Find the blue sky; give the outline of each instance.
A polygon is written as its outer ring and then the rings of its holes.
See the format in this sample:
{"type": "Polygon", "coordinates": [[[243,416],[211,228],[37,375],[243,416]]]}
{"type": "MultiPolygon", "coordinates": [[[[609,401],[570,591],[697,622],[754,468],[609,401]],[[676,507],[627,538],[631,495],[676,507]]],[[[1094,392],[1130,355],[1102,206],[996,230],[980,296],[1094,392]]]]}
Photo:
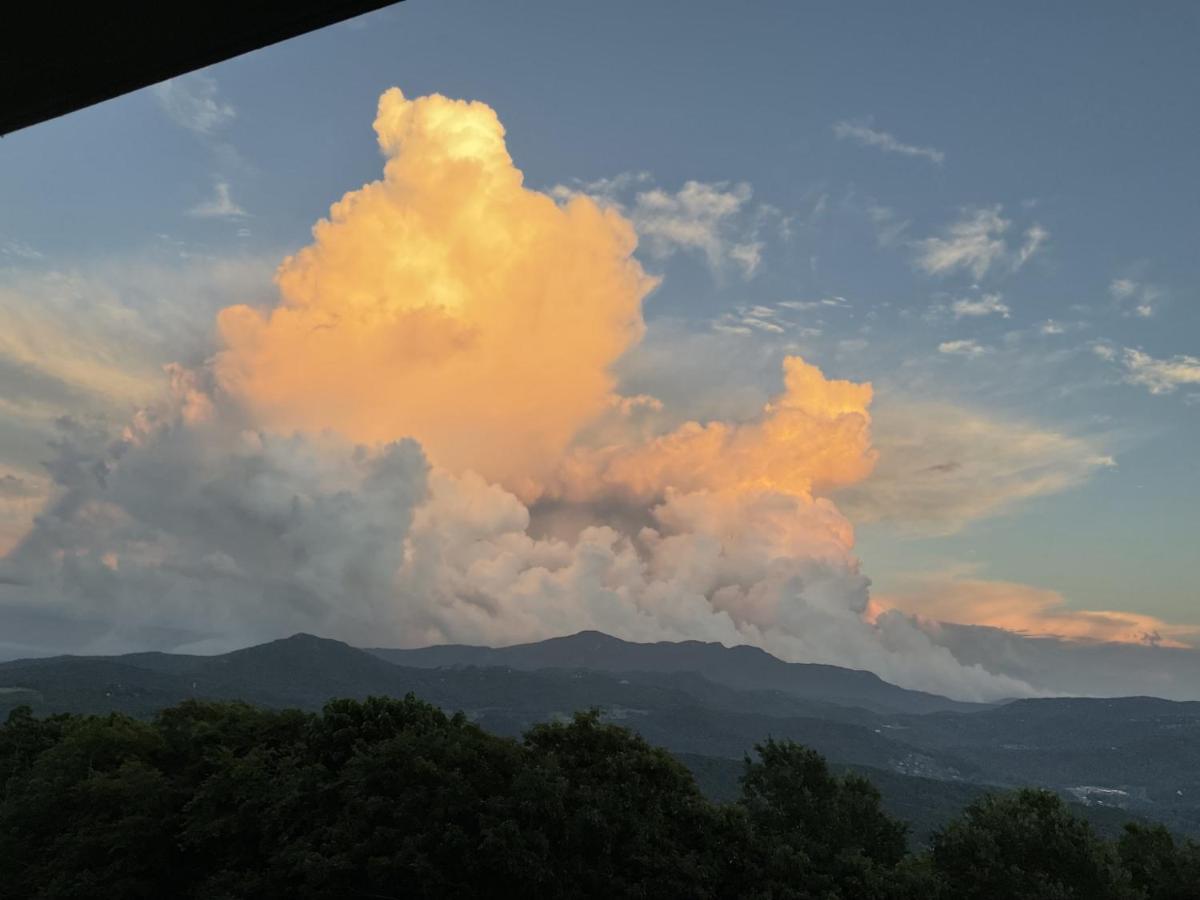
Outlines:
{"type": "MultiPolygon", "coordinates": [[[[408,2],[8,136],[0,144],[0,289],[7,291],[5,316],[39,315],[68,326],[92,290],[107,298],[96,339],[114,372],[126,340],[135,382],[171,359],[197,365],[211,352],[213,313],[230,302],[267,302],[274,265],[309,242],[311,227],[341,195],[379,177],[380,157],[370,126],[380,93],[395,84],[410,98],[432,93],[486,102],[504,122],[509,151],[531,189],[594,194],[628,214],[641,236],[639,260],[663,281],[645,302],[646,341],[617,365],[623,388],[672,400],[681,416],[750,418],[778,388],[781,357],[798,352],[830,376],[874,384],[873,429],[881,455],[878,486],[833,497],[858,528],[857,553],[877,592],[911,613],[928,581],[999,582],[1057,592],[1065,610],[1128,610],[1181,626],[1200,625],[1195,569],[1200,478],[1200,258],[1195,251],[1200,194],[1197,40],[1200,14],[1194,4],[761,3],[408,2]],[[941,487],[928,472],[971,474],[941,487]],[[127,310],[138,324],[122,337],[127,310]]],[[[109,402],[9,346],[9,401],[0,411],[0,471],[35,486],[53,413],[118,415],[135,401],[135,387],[109,402]]],[[[34,504],[24,496],[6,526],[15,536],[34,504]]]]}

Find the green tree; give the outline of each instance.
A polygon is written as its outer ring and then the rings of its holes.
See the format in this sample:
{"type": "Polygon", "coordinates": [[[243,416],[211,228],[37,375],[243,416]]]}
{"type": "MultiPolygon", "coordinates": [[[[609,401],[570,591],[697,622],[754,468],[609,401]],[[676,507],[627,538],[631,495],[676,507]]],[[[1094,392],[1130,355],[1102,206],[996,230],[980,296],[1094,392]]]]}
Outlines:
{"type": "MultiPolygon", "coordinates": [[[[43,748],[19,776],[9,778],[0,812],[0,858],[21,861],[16,872],[5,872],[5,888],[18,897],[76,897],[117,896],[133,898],[161,896],[163,873],[169,871],[176,861],[170,825],[171,818],[169,784],[155,763],[164,746],[153,726],[116,714],[107,716],[65,719],[50,726],[51,731],[61,728],[56,741],[43,748]]],[[[20,743],[29,737],[30,723],[20,716],[4,729],[4,741],[20,743]]]]}
{"type": "Polygon", "coordinates": [[[1135,885],[1142,890],[1147,900],[1193,900],[1200,892],[1200,846],[1190,840],[1178,844],[1167,829],[1161,825],[1150,826],[1131,823],[1126,825],[1118,844],[1118,852],[1135,885]]]}
{"type": "Polygon", "coordinates": [[[653,747],[627,729],[601,722],[597,710],[575,714],[571,722],[537,725],[526,734],[524,743],[536,762],[520,786],[519,797],[525,798],[545,829],[549,866],[560,895],[628,897],[699,897],[720,895],[727,874],[745,854],[745,833],[734,819],[722,815],[700,794],[689,771],[665,751],[653,747]]]}
{"type": "Polygon", "coordinates": [[[1133,900],[1141,895],[1131,884],[1128,874],[1120,865],[1114,848],[1095,834],[1088,823],[1072,814],[1057,794],[1043,790],[1025,789],[1009,793],[986,795],[970,805],[959,818],[934,835],[931,851],[934,868],[943,883],[943,895],[954,900],[1133,900]]]}
{"type": "Polygon", "coordinates": [[[878,791],[865,779],[856,775],[835,776],[819,753],[790,741],[770,741],[756,746],[758,761],[747,758],[740,803],[752,827],[764,891],[770,896],[867,898],[893,896],[898,887],[891,873],[906,853],[906,827],[883,812],[878,791]]]}

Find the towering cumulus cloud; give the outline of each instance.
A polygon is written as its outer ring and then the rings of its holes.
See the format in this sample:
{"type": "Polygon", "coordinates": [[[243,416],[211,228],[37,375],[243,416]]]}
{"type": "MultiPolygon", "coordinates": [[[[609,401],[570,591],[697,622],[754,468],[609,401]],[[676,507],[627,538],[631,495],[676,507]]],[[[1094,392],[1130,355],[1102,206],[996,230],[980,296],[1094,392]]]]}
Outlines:
{"type": "Polygon", "coordinates": [[[0,563],[0,602],[26,635],[51,634],[80,650],[145,646],[217,648],[305,628],[358,643],[409,645],[454,641],[506,643],[595,628],[631,639],[700,639],[757,644],[784,657],[869,668],[898,683],[975,698],[1026,693],[1027,685],[960,664],[901,614],[868,617],[868,583],[854,554],[854,530],[827,494],[865,479],[876,462],[870,443],[871,386],[829,379],[799,357],[785,359],[780,392],[751,421],[677,423],[655,398],[621,396],[610,367],[642,337],[642,301],[655,284],[634,259],[636,233],[620,213],[579,195],[564,203],[527,188],[507,152],[501,122],[488,106],[433,96],[410,100],[394,89],[382,95],[375,127],[386,162],[383,179],[346,195],[314,229],[314,242],[279,266],[277,304],[268,309],[231,305],[219,314],[220,345],[205,368],[169,367],[170,395],[115,434],[65,423],[51,470],[57,493],[28,536],[0,563]]]}
{"type": "Polygon", "coordinates": [[[522,492],[550,471],[577,431],[605,408],[614,387],[609,365],[642,334],[641,301],[654,284],[632,257],[637,239],[629,222],[581,195],[561,207],[545,194],[526,189],[505,147],[503,126],[488,106],[433,96],[410,100],[393,88],[382,96],[374,129],[387,160],[383,179],[346,195],[314,230],[315,243],[283,262],[277,275],[281,303],[267,313],[239,305],[222,311],[218,324],[227,348],[217,356],[216,371],[221,386],[246,404],[258,420],[274,428],[333,429],[357,441],[375,442],[415,434],[439,465],[467,468],[522,492]]]}

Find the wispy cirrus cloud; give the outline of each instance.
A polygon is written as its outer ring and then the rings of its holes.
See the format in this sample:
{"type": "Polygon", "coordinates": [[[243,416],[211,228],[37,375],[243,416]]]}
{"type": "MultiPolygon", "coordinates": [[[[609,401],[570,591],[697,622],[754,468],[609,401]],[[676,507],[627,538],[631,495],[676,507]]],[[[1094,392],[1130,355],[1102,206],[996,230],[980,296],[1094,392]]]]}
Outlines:
{"type": "Polygon", "coordinates": [[[192,217],[230,220],[244,217],[248,213],[233,200],[227,172],[244,167],[239,151],[222,135],[238,116],[233,104],[222,98],[216,80],[206,74],[192,74],[166,81],[154,87],[153,92],[161,109],[172,122],[193,134],[213,155],[216,172],[213,195],[188,209],[187,214],[192,217]]]}
{"type": "Polygon", "coordinates": [[[217,180],[214,184],[214,193],[212,197],[201,202],[188,211],[191,216],[202,218],[221,218],[230,219],[243,218],[248,215],[244,209],[233,200],[229,183],[217,180]]]}
{"type": "Polygon", "coordinates": [[[915,242],[917,267],[928,274],[942,276],[964,270],[978,280],[997,268],[1014,271],[1026,264],[1045,244],[1049,236],[1048,231],[1035,223],[1025,230],[1023,242],[1015,248],[1010,247],[1007,236],[1013,222],[1002,215],[1002,206],[966,209],[959,220],[951,224],[941,236],[932,236],[915,242]]]}
{"type": "Polygon", "coordinates": [[[213,135],[233,122],[236,117],[236,110],[233,105],[219,96],[217,82],[211,77],[200,73],[167,80],[154,87],[153,92],[160,106],[169,118],[178,125],[196,134],[207,137],[213,135]]]}
{"type": "Polygon", "coordinates": [[[916,145],[903,142],[890,133],[872,128],[869,122],[842,120],[833,124],[833,131],[838,140],[850,140],[863,146],[876,148],[884,152],[925,159],[940,166],[945,160],[945,153],[933,147],[916,145]]]}
{"type": "Polygon", "coordinates": [[[973,521],[1001,514],[1032,498],[1056,494],[1085,483],[1096,474],[1117,465],[1098,437],[1048,428],[1035,422],[991,414],[956,403],[936,403],[895,398],[878,410],[872,424],[873,440],[881,454],[874,472],[862,482],[837,492],[837,503],[855,523],[882,522],[906,533],[945,534],[955,533],[973,521]]]}

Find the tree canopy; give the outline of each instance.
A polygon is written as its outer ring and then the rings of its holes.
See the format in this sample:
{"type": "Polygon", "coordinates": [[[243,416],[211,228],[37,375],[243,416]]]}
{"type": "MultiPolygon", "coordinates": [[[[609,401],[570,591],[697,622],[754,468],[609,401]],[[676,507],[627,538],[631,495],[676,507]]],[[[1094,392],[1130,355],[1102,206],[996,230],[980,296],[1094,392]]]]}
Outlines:
{"type": "Polygon", "coordinates": [[[878,791],[862,776],[834,774],[820,755],[793,742],[766,740],[746,759],[740,799],[723,805],[707,800],[680,761],[592,711],[531,728],[520,742],[490,734],[459,715],[450,716],[411,696],[331,701],[320,714],[260,709],[240,703],[185,702],[145,722],[120,715],[35,717],[22,707],[0,729],[0,895],[18,897],[363,898],[496,896],[672,898],[749,897],[824,900],[886,898],[1167,899],[1191,897],[1200,878],[1200,847],[1178,842],[1164,829],[1131,825],[1117,845],[1102,840],[1051,792],[1027,791],[983,797],[936,835],[928,852],[909,853],[905,827],[882,810],[878,791]]]}

